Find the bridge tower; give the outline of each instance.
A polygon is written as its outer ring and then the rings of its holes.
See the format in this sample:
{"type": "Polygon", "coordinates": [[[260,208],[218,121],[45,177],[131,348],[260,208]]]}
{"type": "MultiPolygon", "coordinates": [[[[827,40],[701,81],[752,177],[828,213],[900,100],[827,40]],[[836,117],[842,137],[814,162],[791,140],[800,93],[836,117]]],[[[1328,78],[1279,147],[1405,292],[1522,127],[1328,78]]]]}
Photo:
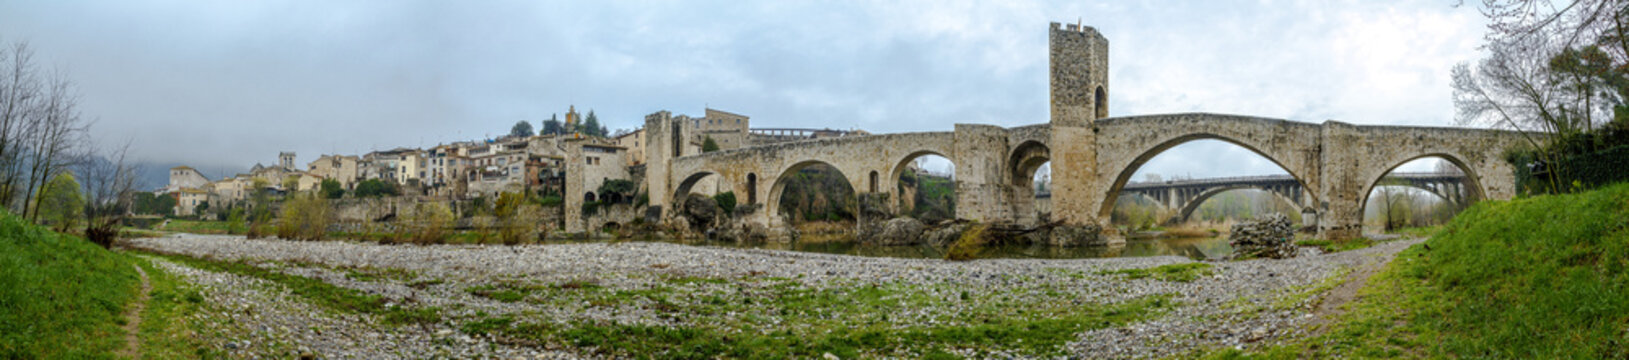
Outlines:
{"type": "Polygon", "coordinates": [[[1094,120],[1108,116],[1107,98],[1108,84],[1108,40],[1093,28],[1076,24],[1062,25],[1053,21],[1049,35],[1050,67],[1050,91],[1051,121],[1053,125],[1063,124],[1079,126],[1086,125],[1094,120]]]}
{"type": "Polygon", "coordinates": [[[1077,24],[1064,25],[1054,22],[1049,25],[1051,137],[1048,143],[1052,167],[1053,205],[1052,220],[1062,222],[1050,235],[1053,244],[1099,243],[1102,223],[1093,208],[1091,200],[1103,196],[1095,181],[1098,175],[1095,120],[1108,117],[1108,40],[1095,29],[1077,24]]]}

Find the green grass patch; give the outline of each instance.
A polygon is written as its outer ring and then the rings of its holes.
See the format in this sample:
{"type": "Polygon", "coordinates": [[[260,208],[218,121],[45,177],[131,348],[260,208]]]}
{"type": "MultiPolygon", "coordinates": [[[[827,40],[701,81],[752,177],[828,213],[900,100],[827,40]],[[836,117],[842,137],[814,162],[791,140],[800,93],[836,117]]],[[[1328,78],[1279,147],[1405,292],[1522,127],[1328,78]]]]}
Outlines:
{"type": "Polygon", "coordinates": [[[229,222],[221,221],[212,221],[173,219],[168,224],[164,226],[163,230],[167,231],[200,234],[229,234],[229,222]]]}
{"type": "Polygon", "coordinates": [[[1432,238],[1446,226],[1440,225],[1435,225],[1437,226],[1421,227],[1412,227],[1395,230],[1393,233],[1405,236],[1411,238],[1432,238]]]}
{"type": "Polygon", "coordinates": [[[1253,353],[1227,351],[1209,355],[1214,358],[1259,357],[1269,358],[1396,357],[1540,358],[1629,358],[1629,249],[1629,183],[1568,195],[1549,195],[1505,201],[1482,201],[1459,215],[1431,239],[1402,252],[1360,292],[1361,300],[1348,305],[1349,311],[1338,318],[1327,333],[1253,353]]]}
{"type": "Polygon", "coordinates": [[[136,261],[130,256],[109,251],[78,237],[58,234],[43,227],[33,225],[0,209],[0,359],[56,358],[109,358],[124,346],[123,311],[140,293],[140,279],[132,265],[136,261]]]}
{"type": "Polygon", "coordinates": [[[123,239],[142,238],[153,238],[165,236],[165,233],[158,231],[149,230],[127,227],[123,227],[119,229],[119,237],[123,239]]]}
{"type": "Polygon", "coordinates": [[[1301,246],[1311,246],[1320,248],[1326,253],[1330,253],[1367,248],[1377,244],[1373,240],[1363,237],[1339,240],[1309,239],[1296,241],[1296,245],[1301,246]]]}
{"type": "Polygon", "coordinates": [[[1129,279],[1153,278],[1161,281],[1184,282],[1191,282],[1205,276],[1210,276],[1213,272],[1211,264],[1194,262],[1196,263],[1169,264],[1145,269],[1126,269],[1098,272],[1099,275],[1108,275],[1123,274],[1129,279]]]}
{"type": "Polygon", "coordinates": [[[670,359],[735,358],[817,358],[828,352],[844,358],[945,356],[955,349],[988,355],[998,351],[1034,356],[1061,356],[1064,345],[1081,332],[1150,318],[1175,305],[1166,295],[1148,297],[1117,304],[1082,304],[1068,295],[1039,287],[1024,292],[1047,294],[1040,299],[1024,299],[1006,294],[957,294],[954,286],[926,287],[887,283],[860,283],[816,288],[785,279],[727,281],[722,283],[698,278],[672,278],[644,289],[622,289],[545,287],[546,296],[534,296],[526,300],[554,306],[606,306],[655,312],[675,325],[633,324],[572,319],[538,322],[507,317],[481,317],[462,326],[465,333],[484,334],[522,342],[583,348],[614,357],[670,359]],[[920,309],[937,309],[944,313],[925,315],[933,321],[895,319],[920,309]],[[901,323],[934,324],[930,326],[906,326],[901,323]]]}
{"type": "Polygon", "coordinates": [[[262,279],[285,286],[295,294],[307,299],[320,306],[338,311],[372,314],[380,316],[385,324],[396,325],[416,323],[434,323],[440,321],[439,309],[432,307],[412,308],[395,305],[386,305],[387,299],[381,296],[368,294],[358,290],[336,286],[320,280],[301,276],[287,274],[241,262],[206,259],[182,255],[164,254],[154,254],[160,257],[196,268],[210,271],[223,272],[262,279]]]}
{"type": "Polygon", "coordinates": [[[202,327],[195,316],[206,309],[205,299],[195,286],[173,274],[167,272],[147,261],[139,261],[148,276],[151,287],[150,296],[138,331],[143,358],[158,359],[199,358],[222,358],[227,355],[211,347],[206,337],[200,334],[202,327]]]}
{"type": "Polygon", "coordinates": [[[346,276],[350,279],[360,281],[378,281],[382,279],[393,280],[401,282],[408,282],[417,278],[417,273],[409,270],[394,268],[382,268],[363,267],[359,268],[349,268],[345,269],[346,276]]]}

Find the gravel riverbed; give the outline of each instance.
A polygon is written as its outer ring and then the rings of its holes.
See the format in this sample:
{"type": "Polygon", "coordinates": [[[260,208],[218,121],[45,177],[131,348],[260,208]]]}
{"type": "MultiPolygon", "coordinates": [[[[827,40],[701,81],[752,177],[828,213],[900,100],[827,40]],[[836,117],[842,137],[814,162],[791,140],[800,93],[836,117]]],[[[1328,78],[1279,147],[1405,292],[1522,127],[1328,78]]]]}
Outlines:
{"type": "MultiPolygon", "coordinates": [[[[762,320],[777,323],[776,314],[755,313],[748,309],[698,319],[666,313],[647,298],[627,298],[620,302],[557,295],[565,292],[520,294],[526,301],[494,297],[471,289],[536,288],[585,283],[608,292],[639,291],[661,286],[675,287],[675,302],[698,301],[703,295],[735,292],[746,298],[777,281],[819,290],[871,283],[923,288],[926,296],[973,298],[997,297],[1019,302],[1071,300],[1078,304],[1111,304],[1166,293],[1178,304],[1162,315],[1126,325],[1082,332],[1064,348],[1078,358],[1147,358],[1211,349],[1257,346],[1303,332],[1321,298],[1317,290],[1328,289],[1356,267],[1384,260],[1417,241],[1394,241],[1359,250],[1324,255],[1306,247],[1293,259],[1214,262],[1210,274],[1190,282],[1163,281],[1153,278],[1132,279],[1110,271],[1193,262],[1177,256],[1059,260],[995,259],[960,262],[920,259],[877,258],[767,250],[722,248],[647,242],[563,244],[515,246],[389,246],[345,241],[301,242],[206,235],[178,234],[165,237],[131,240],[132,247],[195,257],[239,261],[385,297],[395,303],[440,309],[443,321],[433,325],[386,326],[367,315],[320,310],[272,283],[243,276],[199,270],[159,259],[164,268],[198,284],[216,314],[206,314],[235,336],[214,342],[231,354],[248,358],[278,358],[310,354],[320,358],[567,358],[600,356],[598,351],[512,341],[458,331],[467,325],[496,315],[554,324],[593,322],[678,326],[704,321],[762,320]],[[673,279],[705,279],[676,287],[673,279]]],[[[934,324],[965,309],[953,301],[884,317],[898,327],[934,324]]]]}

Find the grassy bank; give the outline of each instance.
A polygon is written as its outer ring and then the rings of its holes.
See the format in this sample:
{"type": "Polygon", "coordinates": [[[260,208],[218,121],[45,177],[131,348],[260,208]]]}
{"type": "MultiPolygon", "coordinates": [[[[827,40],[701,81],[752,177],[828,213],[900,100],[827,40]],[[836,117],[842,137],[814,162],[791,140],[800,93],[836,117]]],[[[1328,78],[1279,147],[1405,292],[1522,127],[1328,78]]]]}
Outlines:
{"type": "Polygon", "coordinates": [[[109,358],[123,346],[123,313],[129,303],[139,295],[140,280],[132,265],[136,260],[129,256],[108,251],[81,238],[58,234],[39,226],[32,225],[4,211],[0,211],[0,358],[109,358]]]}
{"type": "Polygon", "coordinates": [[[1209,355],[1213,357],[1321,358],[1335,355],[1369,357],[1578,358],[1629,358],[1629,272],[1629,188],[1628,183],[1589,192],[1481,203],[1462,213],[1427,242],[1404,251],[1360,292],[1362,299],[1351,304],[1325,333],[1312,338],[1250,354],[1228,351],[1209,355]]]}

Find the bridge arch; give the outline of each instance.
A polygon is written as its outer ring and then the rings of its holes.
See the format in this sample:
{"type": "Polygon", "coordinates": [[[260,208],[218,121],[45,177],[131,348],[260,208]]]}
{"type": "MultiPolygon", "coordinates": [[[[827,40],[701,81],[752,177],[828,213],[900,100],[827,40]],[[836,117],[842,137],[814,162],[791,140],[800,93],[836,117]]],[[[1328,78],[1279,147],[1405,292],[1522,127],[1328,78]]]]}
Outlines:
{"type": "Polygon", "coordinates": [[[1238,186],[1232,186],[1209,189],[1196,196],[1182,207],[1172,220],[1176,222],[1184,222],[1189,220],[1194,212],[1206,201],[1213,197],[1230,191],[1250,189],[1259,190],[1272,194],[1274,198],[1278,199],[1298,210],[1302,210],[1303,205],[1296,203],[1296,200],[1287,194],[1258,186],[1248,185],[1242,185],[1238,186]]]}
{"type": "Polygon", "coordinates": [[[682,205],[694,186],[699,182],[709,176],[718,176],[722,177],[719,173],[708,170],[703,170],[690,174],[682,179],[675,188],[671,198],[675,200],[675,204],[682,205]]]}
{"type": "MultiPolygon", "coordinates": [[[[1120,194],[1129,180],[1146,162],[1172,148],[1185,143],[1201,140],[1217,140],[1246,149],[1268,160],[1290,175],[1304,189],[1317,189],[1309,185],[1304,176],[1294,168],[1286,165],[1284,161],[1252,143],[1240,140],[1234,137],[1207,131],[1196,131],[1174,137],[1149,147],[1145,150],[1140,151],[1133,159],[1122,168],[1112,181],[1104,195],[1102,205],[1099,211],[1099,217],[1105,219],[1110,217],[1120,194]]],[[[1303,191],[1304,196],[1311,198],[1312,191],[1303,191]]]]}
{"type": "MultiPolygon", "coordinates": [[[[1486,190],[1482,188],[1480,180],[1474,168],[1467,165],[1463,158],[1444,152],[1430,152],[1428,153],[1416,154],[1401,160],[1393,160],[1390,165],[1376,175],[1369,176],[1369,180],[1361,193],[1360,201],[1358,205],[1360,211],[1368,204],[1370,196],[1376,187],[1383,186],[1381,182],[1397,168],[1407,163],[1426,158],[1439,158],[1452,164],[1460,169],[1464,174],[1464,187],[1467,203],[1478,201],[1486,196],[1486,190]]],[[[1452,200],[1432,189],[1409,185],[1404,185],[1428,190],[1427,192],[1442,198],[1447,202],[1452,200]]]]}
{"type": "Polygon", "coordinates": [[[783,220],[781,204],[787,181],[799,171],[812,166],[823,165],[828,167],[837,173],[836,175],[853,191],[857,192],[859,190],[843,170],[829,162],[822,160],[804,160],[788,166],[777,172],[765,203],[766,214],[771,220],[771,225],[791,225],[783,220]]]}
{"type": "Polygon", "coordinates": [[[1006,171],[1010,177],[1009,181],[1012,186],[1010,201],[1015,220],[1022,224],[1032,224],[1040,221],[1036,208],[1034,176],[1039,169],[1051,161],[1050,147],[1039,140],[1027,140],[1012,149],[1008,157],[1006,171]]]}

